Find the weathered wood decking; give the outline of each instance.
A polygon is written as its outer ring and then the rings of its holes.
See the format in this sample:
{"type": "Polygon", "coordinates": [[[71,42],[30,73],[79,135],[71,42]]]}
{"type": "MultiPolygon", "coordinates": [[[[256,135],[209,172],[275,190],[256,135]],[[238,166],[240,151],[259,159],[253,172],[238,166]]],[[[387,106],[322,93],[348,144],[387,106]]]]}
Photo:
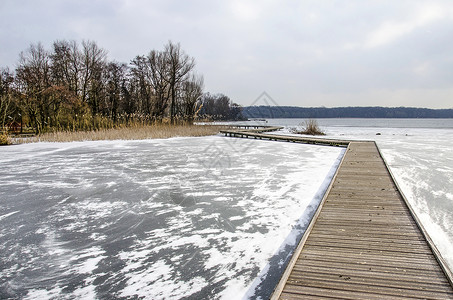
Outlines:
{"type": "MultiPolygon", "coordinates": [[[[400,192],[377,147],[374,142],[355,142],[343,141],[348,147],[339,168],[308,229],[295,252],[280,282],[275,289],[272,299],[316,299],[320,298],[341,299],[453,299],[452,277],[450,272],[405,199],[400,192]]],[[[268,135],[255,132],[232,131],[225,135],[260,138],[276,139],[268,135]]],[[[327,145],[343,146],[344,144],[328,142],[327,145]]],[[[280,140],[294,141],[282,137],[280,140]]],[[[317,144],[323,139],[315,139],[317,144]]]]}
{"type": "Polygon", "coordinates": [[[283,280],[276,290],[274,297],[283,299],[318,298],[369,299],[398,298],[446,299],[453,298],[453,289],[421,231],[396,186],[374,142],[351,142],[329,192],[310,231],[302,242],[295,258],[284,276],[283,280]]]}

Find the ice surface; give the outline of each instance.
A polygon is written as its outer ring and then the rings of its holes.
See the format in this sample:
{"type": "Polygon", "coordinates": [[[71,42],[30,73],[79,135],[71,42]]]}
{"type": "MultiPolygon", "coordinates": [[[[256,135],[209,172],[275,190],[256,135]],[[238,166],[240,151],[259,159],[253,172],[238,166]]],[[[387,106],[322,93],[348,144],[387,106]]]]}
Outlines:
{"type": "Polygon", "coordinates": [[[453,187],[453,130],[418,129],[409,131],[405,136],[400,136],[399,143],[389,136],[377,141],[404,194],[409,200],[417,215],[449,266],[453,271],[453,231],[453,199],[452,195],[453,187]]]}
{"type": "Polygon", "coordinates": [[[0,148],[0,249],[2,265],[0,272],[0,297],[81,299],[133,297],[158,298],[240,298],[245,296],[256,297],[269,294],[328,184],[343,153],[341,148],[228,138],[215,136],[209,137],[140,141],[117,141],[27,144],[0,148]]]}

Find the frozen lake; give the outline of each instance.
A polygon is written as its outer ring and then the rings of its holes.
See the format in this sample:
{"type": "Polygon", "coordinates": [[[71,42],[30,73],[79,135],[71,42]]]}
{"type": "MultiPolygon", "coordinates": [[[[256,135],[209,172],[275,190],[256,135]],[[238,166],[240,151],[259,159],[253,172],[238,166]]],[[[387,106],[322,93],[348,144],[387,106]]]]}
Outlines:
{"type": "MultiPolygon", "coordinates": [[[[198,138],[177,138],[165,140],[64,143],[41,143],[0,148],[0,298],[49,299],[137,298],[219,298],[224,299],[266,296],[271,292],[297,240],[302,234],[313,211],[322,196],[343,153],[341,148],[228,138],[214,136],[198,138]]],[[[453,120],[320,119],[319,123],[330,138],[361,139],[376,141],[403,191],[449,265],[453,267],[453,235],[451,231],[453,224],[453,120]]],[[[266,124],[285,126],[286,131],[304,121],[295,119],[273,119],[266,124]]]]}
{"type": "Polygon", "coordinates": [[[164,140],[55,143],[41,143],[0,147],[0,298],[49,299],[174,298],[234,298],[268,296],[279,277],[297,240],[303,232],[316,206],[328,185],[344,151],[340,148],[228,138],[213,136],[197,138],[176,138],[164,140]]]}

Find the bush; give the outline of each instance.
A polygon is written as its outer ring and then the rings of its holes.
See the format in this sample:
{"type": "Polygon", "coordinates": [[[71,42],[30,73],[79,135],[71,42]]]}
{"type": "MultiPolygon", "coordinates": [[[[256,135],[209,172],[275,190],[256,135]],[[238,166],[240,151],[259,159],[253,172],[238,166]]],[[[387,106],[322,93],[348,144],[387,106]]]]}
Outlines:
{"type": "Polygon", "coordinates": [[[318,124],[316,120],[314,119],[308,119],[310,120],[306,120],[303,125],[304,127],[302,131],[293,131],[298,134],[315,135],[325,135],[325,133],[320,129],[318,124]]]}
{"type": "Polygon", "coordinates": [[[1,135],[0,133],[0,145],[7,145],[11,144],[11,142],[7,134],[6,133],[2,133],[1,135]]]}

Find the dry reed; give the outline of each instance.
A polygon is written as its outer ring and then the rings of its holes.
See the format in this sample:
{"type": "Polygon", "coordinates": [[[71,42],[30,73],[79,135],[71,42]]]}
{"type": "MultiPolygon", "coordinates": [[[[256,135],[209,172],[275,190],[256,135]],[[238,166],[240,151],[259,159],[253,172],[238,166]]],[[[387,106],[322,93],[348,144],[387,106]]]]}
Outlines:
{"type": "Polygon", "coordinates": [[[60,142],[83,141],[108,140],[133,140],[152,139],[163,138],[197,136],[205,136],[217,134],[225,126],[207,125],[174,125],[160,124],[158,125],[142,126],[108,129],[104,129],[93,131],[65,132],[46,133],[38,136],[23,138],[13,138],[12,140],[13,144],[40,142],[60,142]]]}
{"type": "Polygon", "coordinates": [[[11,144],[11,141],[7,134],[3,133],[0,133],[0,146],[3,145],[7,145],[11,144]]]}
{"type": "Polygon", "coordinates": [[[325,132],[322,131],[319,126],[316,120],[314,119],[308,119],[310,120],[305,120],[303,125],[304,127],[301,131],[295,130],[292,131],[297,134],[314,135],[325,135],[325,132]]]}

